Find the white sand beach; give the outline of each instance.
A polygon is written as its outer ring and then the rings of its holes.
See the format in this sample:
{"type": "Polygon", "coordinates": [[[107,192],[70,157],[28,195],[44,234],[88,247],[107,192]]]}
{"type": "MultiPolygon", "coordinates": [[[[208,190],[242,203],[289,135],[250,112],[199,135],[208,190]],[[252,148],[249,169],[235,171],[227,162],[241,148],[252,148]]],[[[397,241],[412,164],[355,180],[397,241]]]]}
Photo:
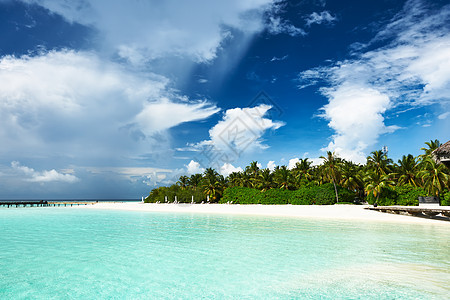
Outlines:
{"type": "Polygon", "coordinates": [[[425,218],[421,218],[404,215],[385,213],[364,209],[369,205],[326,205],[322,206],[284,205],[238,205],[216,204],[165,204],[143,203],[133,202],[129,203],[113,202],[101,202],[93,205],[83,206],[79,208],[118,210],[155,212],[187,213],[226,214],[269,216],[326,219],[365,221],[376,221],[393,222],[410,223],[437,224],[446,226],[450,226],[450,222],[446,221],[425,218]]]}

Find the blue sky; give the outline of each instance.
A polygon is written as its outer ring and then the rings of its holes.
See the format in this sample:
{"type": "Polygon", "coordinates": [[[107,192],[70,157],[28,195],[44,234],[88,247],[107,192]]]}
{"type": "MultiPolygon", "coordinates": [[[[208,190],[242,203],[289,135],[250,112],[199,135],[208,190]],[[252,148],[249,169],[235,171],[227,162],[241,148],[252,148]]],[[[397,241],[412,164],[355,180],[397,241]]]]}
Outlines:
{"type": "Polygon", "coordinates": [[[28,0],[18,1],[0,0],[0,198],[139,198],[157,186],[173,183],[180,175],[191,174],[212,166],[226,176],[256,160],[264,167],[291,165],[300,158],[308,157],[318,164],[325,151],[334,151],[343,158],[362,163],[370,152],[388,146],[389,156],[395,160],[408,153],[418,155],[425,141],[437,139],[444,143],[450,136],[450,4],[446,1],[391,1],[282,1],[260,0],[208,1],[28,0]]]}

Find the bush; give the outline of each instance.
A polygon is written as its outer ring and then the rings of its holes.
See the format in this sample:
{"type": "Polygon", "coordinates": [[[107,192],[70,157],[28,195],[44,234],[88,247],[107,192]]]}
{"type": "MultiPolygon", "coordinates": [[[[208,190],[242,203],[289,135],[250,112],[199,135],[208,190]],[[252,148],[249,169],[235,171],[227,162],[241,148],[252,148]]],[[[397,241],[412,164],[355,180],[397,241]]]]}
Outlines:
{"type": "Polygon", "coordinates": [[[291,192],[290,203],[294,205],[310,205],[314,203],[315,196],[314,191],[314,189],[310,187],[303,187],[299,189],[291,192]]]}
{"type": "Polygon", "coordinates": [[[427,195],[426,191],[422,188],[409,185],[406,185],[402,186],[398,186],[394,187],[395,192],[396,190],[397,195],[396,204],[402,206],[418,206],[419,204],[419,199],[418,201],[419,196],[427,196],[427,195]]]}
{"type": "Polygon", "coordinates": [[[258,204],[259,202],[260,194],[259,190],[254,189],[245,187],[230,187],[225,189],[223,193],[223,197],[220,199],[219,203],[225,203],[233,201],[234,204],[258,204]]]}
{"type": "MultiPolygon", "coordinates": [[[[336,203],[335,192],[333,184],[325,184],[320,186],[314,185],[306,186],[294,191],[278,189],[271,189],[264,192],[255,189],[243,187],[232,187],[225,189],[220,203],[225,203],[233,201],[234,204],[280,204],[307,205],[317,204],[320,205],[332,205],[336,203]]],[[[351,203],[353,202],[355,195],[356,194],[344,188],[338,186],[337,188],[340,202],[351,203]]]]}
{"type": "Polygon", "coordinates": [[[380,194],[379,195],[379,199],[377,200],[372,194],[368,195],[366,199],[369,204],[374,204],[376,201],[378,205],[383,206],[387,206],[396,205],[397,194],[395,190],[391,188],[383,188],[380,194]]]}
{"type": "MultiPolygon", "coordinates": [[[[419,202],[418,197],[427,195],[426,191],[422,188],[409,185],[405,185],[401,186],[395,186],[391,188],[387,188],[383,189],[381,193],[377,202],[378,205],[385,206],[399,205],[400,206],[418,206],[419,202]]],[[[367,200],[369,204],[374,204],[376,198],[372,195],[367,196],[367,200]]]]}
{"type": "Polygon", "coordinates": [[[441,200],[441,205],[444,206],[450,206],[450,192],[448,189],[446,192],[442,194],[440,198],[441,200]]]}
{"type": "Polygon", "coordinates": [[[260,193],[259,198],[259,203],[264,204],[287,204],[291,195],[292,191],[279,189],[270,189],[268,190],[260,193]]]}
{"type": "MultiPolygon", "coordinates": [[[[331,205],[336,203],[336,195],[333,183],[327,183],[319,186],[312,187],[314,195],[314,204],[323,205],[331,205]]],[[[339,202],[353,202],[355,197],[355,193],[348,190],[348,189],[339,186],[335,186],[338,192],[339,202]]]]}
{"type": "Polygon", "coordinates": [[[342,186],[337,186],[338,193],[339,199],[339,203],[354,203],[357,195],[356,192],[351,191],[346,188],[340,187],[342,186]]]}
{"type": "Polygon", "coordinates": [[[168,202],[172,202],[175,200],[175,196],[177,197],[177,201],[181,203],[191,203],[192,199],[192,196],[194,196],[194,202],[199,203],[206,200],[206,196],[203,191],[199,188],[195,189],[190,187],[183,189],[176,185],[173,185],[169,187],[160,187],[152,190],[149,195],[145,200],[146,203],[154,203],[158,202],[165,203],[165,197],[167,196],[168,202]]]}

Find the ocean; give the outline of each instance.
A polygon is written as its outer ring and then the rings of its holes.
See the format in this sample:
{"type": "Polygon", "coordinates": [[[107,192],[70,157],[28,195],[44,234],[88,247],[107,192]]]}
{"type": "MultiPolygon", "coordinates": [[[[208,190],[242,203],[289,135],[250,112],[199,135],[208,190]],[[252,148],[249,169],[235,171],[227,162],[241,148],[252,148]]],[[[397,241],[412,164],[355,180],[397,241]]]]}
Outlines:
{"type": "Polygon", "coordinates": [[[450,227],[437,225],[305,219],[274,217],[172,213],[133,212],[60,207],[0,208],[0,299],[267,299],[447,299],[450,292],[450,227]]]}

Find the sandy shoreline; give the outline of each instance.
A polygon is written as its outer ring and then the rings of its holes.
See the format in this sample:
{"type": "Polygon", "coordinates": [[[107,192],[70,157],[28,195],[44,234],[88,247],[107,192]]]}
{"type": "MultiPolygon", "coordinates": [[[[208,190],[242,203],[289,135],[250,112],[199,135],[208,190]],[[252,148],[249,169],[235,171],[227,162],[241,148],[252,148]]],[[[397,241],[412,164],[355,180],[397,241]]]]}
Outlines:
{"type": "Polygon", "coordinates": [[[436,224],[449,226],[450,222],[438,220],[386,213],[363,209],[368,205],[327,205],[323,206],[281,205],[238,205],[216,204],[174,204],[134,203],[113,203],[109,202],[105,203],[100,202],[93,205],[83,206],[79,208],[116,210],[158,212],[181,213],[231,214],[242,215],[276,216],[281,217],[313,218],[318,219],[326,219],[364,221],[396,222],[405,223],[436,224]]]}

